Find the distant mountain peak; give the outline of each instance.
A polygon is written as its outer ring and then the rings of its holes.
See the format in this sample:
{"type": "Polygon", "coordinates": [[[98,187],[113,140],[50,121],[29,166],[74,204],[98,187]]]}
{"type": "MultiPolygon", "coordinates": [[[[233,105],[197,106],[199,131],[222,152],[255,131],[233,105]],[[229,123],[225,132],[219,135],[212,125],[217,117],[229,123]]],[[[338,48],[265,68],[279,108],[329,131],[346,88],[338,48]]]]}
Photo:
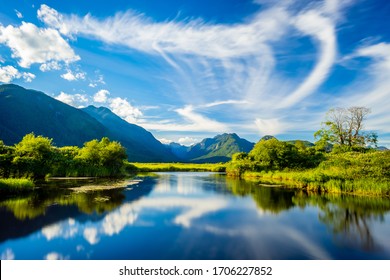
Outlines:
{"type": "MultiPolygon", "coordinates": [[[[193,145],[188,148],[185,154],[185,158],[189,161],[196,162],[225,162],[229,161],[234,153],[241,152],[249,152],[253,148],[254,144],[244,139],[239,137],[236,133],[223,133],[216,136],[212,138],[205,138],[199,143],[193,145]]],[[[181,149],[181,153],[183,154],[183,149],[181,149]]]]}

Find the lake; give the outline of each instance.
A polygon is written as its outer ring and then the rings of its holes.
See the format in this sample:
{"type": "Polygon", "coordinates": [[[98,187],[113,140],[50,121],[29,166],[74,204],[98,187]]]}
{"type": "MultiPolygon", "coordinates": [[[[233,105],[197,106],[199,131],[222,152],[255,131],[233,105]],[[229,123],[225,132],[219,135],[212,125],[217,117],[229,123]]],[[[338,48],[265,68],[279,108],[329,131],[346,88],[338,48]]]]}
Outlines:
{"type": "Polygon", "coordinates": [[[33,194],[19,197],[1,198],[0,203],[0,259],[90,259],[94,260],[147,259],[297,259],[390,259],[390,198],[360,197],[341,195],[322,195],[287,189],[229,178],[223,175],[212,173],[172,172],[136,176],[135,181],[124,189],[111,189],[96,191],[73,191],[79,186],[98,182],[92,180],[56,180],[44,185],[33,194]]]}

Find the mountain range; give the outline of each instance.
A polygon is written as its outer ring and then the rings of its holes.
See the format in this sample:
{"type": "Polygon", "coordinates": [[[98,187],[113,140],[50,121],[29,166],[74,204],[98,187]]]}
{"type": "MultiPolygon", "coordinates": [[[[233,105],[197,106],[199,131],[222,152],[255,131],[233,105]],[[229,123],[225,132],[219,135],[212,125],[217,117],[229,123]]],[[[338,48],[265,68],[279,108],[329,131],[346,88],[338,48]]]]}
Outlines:
{"type": "Polygon", "coordinates": [[[39,91],[27,89],[13,84],[0,85],[0,138],[5,144],[10,145],[17,143],[27,134],[33,132],[37,135],[53,138],[53,144],[57,146],[82,146],[85,142],[107,136],[112,140],[119,141],[126,149],[129,161],[136,162],[223,162],[231,160],[231,155],[237,152],[249,152],[255,144],[239,137],[236,133],[218,135],[213,138],[207,138],[198,143],[188,147],[173,143],[168,146],[162,144],[149,132],[140,126],[129,123],[118,116],[107,108],[91,106],[84,108],[78,109],[61,102],[39,91]]]}
{"type": "Polygon", "coordinates": [[[170,143],[169,146],[172,152],[178,157],[182,160],[191,162],[200,163],[210,162],[208,163],[225,162],[230,161],[233,154],[239,152],[249,152],[254,147],[254,143],[252,143],[240,137],[234,133],[223,133],[225,134],[218,135],[213,138],[207,138],[202,140],[201,142],[188,147],[175,143],[170,143]]]}

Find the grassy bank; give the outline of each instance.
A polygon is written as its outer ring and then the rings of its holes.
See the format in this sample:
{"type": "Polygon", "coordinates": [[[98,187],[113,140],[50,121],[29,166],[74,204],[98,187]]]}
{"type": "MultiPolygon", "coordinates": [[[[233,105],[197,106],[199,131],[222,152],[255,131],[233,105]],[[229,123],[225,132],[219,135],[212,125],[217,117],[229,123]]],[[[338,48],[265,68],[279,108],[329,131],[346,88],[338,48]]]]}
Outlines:
{"type": "Polygon", "coordinates": [[[226,168],[225,164],[221,163],[211,163],[213,164],[205,163],[200,164],[190,163],[132,163],[138,170],[136,171],[143,172],[163,172],[170,171],[193,172],[203,172],[207,171],[212,172],[225,172],[226,168]]]}
{"type": "Polygon", "coordinates": [[[0,192],[11,193],[18,193],[27,192],[33,190],[34,186],[34,182],[32,180],[23,178],[7,178],[5,179],[0,179],[0,192]]]}
{"type": "Polygon", "coordinates": [[[242,177],[247,180],[256,181],[264,181],[272,183],[277,182],[288,188],[299,188],[322,193],[346,193],[359,195],[390,196],[390,180],[387,178],[361,178],[351,179],[344,176],[339,176],[332,173],[331,170],[320,170],[312,169],[314,170],[294,171],[279,171],[257,172],[245,172],[242,177]]]}
{"type": "Polygon", "coordinates": [[[229,176],[241,177],[247,180],[258,181],[282,184],[286,187],[295,188],[299,188],[322,193],[346,193],[360,195],[383,196],[390,197],[390,151],[379,152],[377,151],[368,150],[365,152],[349,152],[324,154],[321,162],[317,167],[311,168],[296,168],[293,163],[291,168],[276,168],[273,166],[264,166],[264,162],[258,161],[248,158],[239,159],[228,164],[227,168],[227,172],[229,176]]]}

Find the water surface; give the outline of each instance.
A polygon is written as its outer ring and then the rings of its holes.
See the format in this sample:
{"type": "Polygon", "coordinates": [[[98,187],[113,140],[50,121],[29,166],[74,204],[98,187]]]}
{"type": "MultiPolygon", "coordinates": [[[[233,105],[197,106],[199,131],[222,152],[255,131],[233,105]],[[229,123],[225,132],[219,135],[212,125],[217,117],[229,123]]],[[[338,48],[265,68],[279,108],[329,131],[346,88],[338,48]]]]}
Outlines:
{"type": "MultiPolygon", "coordinates": [[[[301,191],[287,190],[229,178],[220,174],[187,172],[189,173],[159,173],[155,175],[139,177],[140,181],[123,189],[80,192],[71,191],[68,184],[60,181],[52,182],[57,186],[45,185],[31,196],[4,198],[0,201],[0,259],[285,259],[390,259],[390,200],[382,198],[368,198],[348,196],[307,194],[301,191]]],[[[89,183],[72,180],[73,187],[89,183]]]]}

